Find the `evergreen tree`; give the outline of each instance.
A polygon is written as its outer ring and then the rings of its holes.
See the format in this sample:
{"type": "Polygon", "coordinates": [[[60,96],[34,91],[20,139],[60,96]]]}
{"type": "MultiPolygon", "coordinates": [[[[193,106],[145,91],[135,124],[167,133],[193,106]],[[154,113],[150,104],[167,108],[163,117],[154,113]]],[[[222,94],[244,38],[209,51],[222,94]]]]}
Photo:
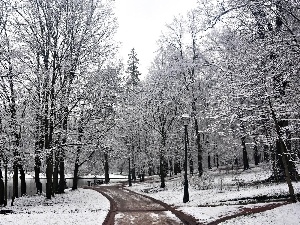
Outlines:
{"type": "Polygon", "coordinates": [[[128,55],[129,57],[128,62],[128,66],[126,72],[126,73],[130,75],[127,78],[127,85],[131,85],[136,86],[140,80],[139,77],[141,74],[138,69],[139,59],[137,58],[137,54],[134,48],[133,47],[131,51],[128,55]]]}

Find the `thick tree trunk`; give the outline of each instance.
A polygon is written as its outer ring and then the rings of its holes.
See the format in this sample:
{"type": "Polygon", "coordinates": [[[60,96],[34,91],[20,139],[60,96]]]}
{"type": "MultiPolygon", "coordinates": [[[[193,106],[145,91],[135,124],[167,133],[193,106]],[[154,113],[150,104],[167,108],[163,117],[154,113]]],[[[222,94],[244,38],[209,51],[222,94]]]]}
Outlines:
{"type": "Polygon", "coordinates": [[[27,195],[26,194],[26,183],[25,176],[25,172],[22,166],[19,166],[20,173],[21,187],[21,196],[27,195]]]}
{"type": "Polygon", "coordinates": [[[13,171],[14,169],[13,178],[13,199],[16,198],[18,198],[18,167],[17,162],[14,162],[14,166],[13,171]]]}
{"type": "Polygon", "coordinates": [[[58,192],[59,194],[64,193],[65,185],[65,176],[64,172],[65,168],[64,163],[64,157],[61,157],[59,164],[59,172],[60,176],[59,185],[58,192]]]}
{"type": "Polygon", "coordinates": [[[73,183],[72,190],[76,190],[78,187],[78,175],[79,165],[76,161],[75,163],[74,172],[73,183]]]}
{"type": "Polygon", "coordinates": [[[212,169],[211,164],[211,157],[209,153],[208,155],[208,169],[212,169]]]}

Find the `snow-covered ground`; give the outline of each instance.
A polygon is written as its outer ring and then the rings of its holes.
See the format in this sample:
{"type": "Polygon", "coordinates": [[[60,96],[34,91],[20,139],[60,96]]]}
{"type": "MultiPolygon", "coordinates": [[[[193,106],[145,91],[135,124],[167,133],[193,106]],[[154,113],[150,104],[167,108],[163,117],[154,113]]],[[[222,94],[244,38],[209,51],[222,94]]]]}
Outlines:
{"type": "MultiPolygon", "coordinates": [[[[250,182],[263,180],[270,176],[270,171],[263,165],[259,167],[254,167],[248,171],[225,171],[213,170],[205,173],[201,179],[196,176],[189,176],[189,193],[190,201],[187,203],[183,203],[183,177],[179,176],[171,178],[167,178],[166,184],[166,188],[162,189],[160,187],[159,179],[150,180],[145,183],[134,183],[132,187],[126,187],[129,189],[152,197],[174,206],[184,212],[193,216],[202,223],[208,223],[223,217],[236,214],[245,208],[252,208],[265,206],[272,203],[257,203],[247,200],[240,201],[241,198],[250,198],[258,196],[271,196],[288,194],[288,187],[286,183],[274,184],[265,184],[249,185],[250,182]]],[[[296,212],[300,210],[300,203],[295,203],[284,206],[262,213],[251,216],[244,216],[228,222],[226,224],[271,224],[275,225],[280,224],[300,224],[300,216],[296,212]],[[261,216],[265,218],[262,223],[260,221],[261,216]],[[283,223],[283,220],[288,221],[283,223]]],[[[300,193],[300,183],[293,183],[294,188],[296,193],[300,193]]]]}
{"type": "MultiPolygon", "coordinates": [[[[253,167],[248,171],[237,170],[233,171],[214,169],[205,173],[201,179],[196,176],[189,176],[189,191],[190,201],[187,203],[183,203],[183,179],[182,175],[167,178],[166,184],[166,188],[160,189],[159,176],[153,176],[143,183],[137,182],[131,187],[126,188],[152,197],[177,207],[177,209],[193,216],[200,222],[205,224],[227,216],[235,215],[246,208],[250,209],[265,206],[273,203],[260,203],[250,202],[246,200],[241,201],[237,199],[266,195],[269,196],[288,194],[288,188],[285,183],[275,184],[264,184],[249,185],[250,182],[263,180],[270,176],[270,172],[265,164],[258,167],[253,167]]],[[[10,210],[14,212],[4,215],[0,215],[0,224],[83,224],[102,224],[106,216],[110,206],[109,201],[100,194],[95,191],[86,189],[80,189],[77,191],[72,191],[66,190],[66,194],[57,195],[50,200],[46,200],[44,195],[38,196],[24,197],[16,199],[13,207],[9,206],[1,209],[10,210]]],[[[295,203],[286,205],[264,212],[246,216],[241,216],[222,223],[220,224],[241,224],[245,225],[256,224],[261,224],[265,225],[269,224],[278,225],[286,224],[293,225],[300,224],[300,203],[295,203]]],[[[293,183],[294,187],[296,193],[300,193],[300,183],[293,183]]],[[[110,185],[114,185],[120,179],[112,179],[110,185]]],[[[109,175],[114,178],[125,178],[115,175],[109,175]]]]}
{"type": "Polygon", "coordinates": [[[44,195],[36,195],[34,196],[17,198],[14,203],[14,206],[10,206],[10,201],[8,202],[8,206],[4,208],[0,208],[0,210],[12,210],[12,213],[4,214],[0,214],[0,224],[11,225],[9,224],[20,225],[18,224],[26,225],[55,224],[59,225],[74,224],[102,224],[110,208],[110,204],[108,200],[98,192],[92,190],[79,188],[77,191],[65,190],[65,194],[56,195],[51,200],[47,200],[44,195]]]}
{"type": "Polygon", "coordinates": [[[270,210],[264,212],[251,215],[249,215],[228,220],[225,222],[219,224],[221,225],[252,225],[256,224],[265,225],[299,225],[300,223],[300,216],[299,212],[300,208],[300,203],[293,203],[295,204],[291,204],[283,206],[270,210]]]}

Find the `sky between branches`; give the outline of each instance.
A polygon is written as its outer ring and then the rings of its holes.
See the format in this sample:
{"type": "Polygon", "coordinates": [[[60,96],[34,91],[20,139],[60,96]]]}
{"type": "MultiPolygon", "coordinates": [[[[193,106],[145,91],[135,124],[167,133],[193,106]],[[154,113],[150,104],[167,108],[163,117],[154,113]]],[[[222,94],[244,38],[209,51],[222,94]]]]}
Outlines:
{"type": "Polygon", "coordinates": [[[120,54],[125,65],[127,64],[128,55],[131,49],[135,48],[140,62],[139,69],[142,74],[142,77],[145,77],[157,50],[156,42],[159,38],[165,28],[165,24],[171,23],[174,17],[180,14],[185,15],[187,11],[196,7],[197,0],[115,0],[115,12],[118,19],[119,27],[116,37],[117,41],[121,42],[120,54]]]}

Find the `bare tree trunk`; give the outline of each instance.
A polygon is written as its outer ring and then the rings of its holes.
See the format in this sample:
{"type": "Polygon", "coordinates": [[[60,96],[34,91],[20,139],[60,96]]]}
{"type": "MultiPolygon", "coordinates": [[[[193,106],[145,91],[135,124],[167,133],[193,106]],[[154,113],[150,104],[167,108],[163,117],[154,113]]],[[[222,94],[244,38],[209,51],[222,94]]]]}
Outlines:
{"type": "Polygon", "coordinates": [[[76,190],[78,185],[78,173],[80,165],[79,164],[79,159],[81,151],[82,146],[81,145],[83,134],[84,130],[83,132],[83,112],[81,112],[80,121],[79,119],[78,128],[78,140],[79,146],[77,146],[77,149],[75,159],[74,175],[73,179],[73,183],[72,190],[76,190]]]}
{"type": "Polygon", "coordinates": [[[58,193],[58,180],[59,160],[58,152],[55,152],[54,155],[55,160],[54,164],[53,179],[53,193],[58,193]]]}
{"type": "MultiPolygon", "coordinates": [[[[286,181],[289,189],[290,196],[292,201],[295,202],[297,201],[294,190],[291,180],[291,177],[288,164],[289,162],[288,158],[287,157],[288,152],[285,144],[282,138],[281,127],[283,126],[284,122],[279,122],[274,111],[273,106],[271,102],[270,96],[269,95],[268,100],[269,106],[273,120],[274,120],[276,131],[278,138],[277,142],[278,148],[276,149],[280,152],[281,158],[283,164],[285,177],[286,177],[286,181]],[[280,126],[281,124],[282,123],[282,126],[280,126]]],[[[297,175],[298,177],[298,172],[297,175]]]]}
{"type": "Polygon", "coordinates": [[[244,170],[248,170],[250,168],[249,166],[248,155],[247,153],[245,139],[246,137],[245,136],[241,138],[242,142],[243,159],[244,170]]]}
{"type": "Polygon", "coordinates": [[[76,190],[78,187],[78,177],[79,163],[78,164],[79,159],[76,158],[75,166],[74,168],[74,172],[73,183],[72,190],[76,190]]]}
{"type": "Polygon", "coordinates": [[[105,183],[109,183],[109,179],[110,181],[109,176],[109,170],[108,159],[108,155],[106,151],[104,155],[105,164],[104,169],[105,167],[105,183]]]}
{"type": "Polygon", "coordinates": [[[21,187],[21,196],[27,195],[26,194],[26,183],[25,176],[25,172],[22,166],[19,166],[20,173],[21,187]]]}

